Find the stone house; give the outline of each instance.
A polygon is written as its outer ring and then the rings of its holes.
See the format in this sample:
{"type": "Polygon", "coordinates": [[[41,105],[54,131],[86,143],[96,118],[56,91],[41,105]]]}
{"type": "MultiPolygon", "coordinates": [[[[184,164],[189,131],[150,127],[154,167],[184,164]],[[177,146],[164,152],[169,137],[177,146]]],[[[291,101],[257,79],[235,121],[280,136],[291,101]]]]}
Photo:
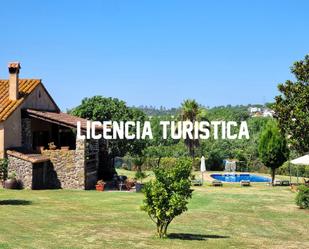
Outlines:
{"type": "Polygon", "coordinates": [[[8,173],[15,173],[17,178],[22,182],[24,188],[33,189],[59,188],[74,189],[93,189],[97,180],[104,172],[109,170],[105,160],[107,152],[107,146],[105,140],[77,140],[75,135],[76,131],[77,121],[81,121],[81,128],[85,130],[86,120],[61,112],[59,108],[44,86],[41,80],[37,79],[19,79],[20,63],[10,63],[8,67],[9,71],[9,80],[0,80],[0,158],[8,158],[8,173]]]}

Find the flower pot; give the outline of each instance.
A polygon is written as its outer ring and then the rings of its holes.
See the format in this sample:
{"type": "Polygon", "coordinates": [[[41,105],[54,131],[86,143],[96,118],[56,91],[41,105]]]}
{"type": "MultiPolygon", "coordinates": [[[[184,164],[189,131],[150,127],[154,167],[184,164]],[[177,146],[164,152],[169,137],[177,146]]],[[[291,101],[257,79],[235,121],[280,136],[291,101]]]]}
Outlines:
{"type": "Polygon", "coordinates": [[[96,186],[96,190],[99,191],[104,191],[104,184],[97,184],[96,186]]]}
{"type": "Polygon", "coordinates": [[[18,181],[14,178],[9,179],[5,180],[4,184],[4,188],[9,189],[18,189],[18,181]]]}
{"type": "Polygon", "coordinates": [[[142,192],[142,190],[145,184],[141,183],[137,183],[135,184],[136,192],[142,192]]]}

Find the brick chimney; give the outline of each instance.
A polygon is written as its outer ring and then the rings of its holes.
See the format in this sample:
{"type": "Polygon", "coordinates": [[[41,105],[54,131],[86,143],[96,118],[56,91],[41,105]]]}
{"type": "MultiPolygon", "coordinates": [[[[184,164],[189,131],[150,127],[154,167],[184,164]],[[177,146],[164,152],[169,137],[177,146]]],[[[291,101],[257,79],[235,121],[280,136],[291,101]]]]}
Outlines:
{"type": "Polygon", "coordinates": [[[17,100],[19,97],[19,90],[18,81],[19,77],[20,63],[18,62],[12,62],[8,64],[9,74],[9,99],[12,100],[17,100]]]}

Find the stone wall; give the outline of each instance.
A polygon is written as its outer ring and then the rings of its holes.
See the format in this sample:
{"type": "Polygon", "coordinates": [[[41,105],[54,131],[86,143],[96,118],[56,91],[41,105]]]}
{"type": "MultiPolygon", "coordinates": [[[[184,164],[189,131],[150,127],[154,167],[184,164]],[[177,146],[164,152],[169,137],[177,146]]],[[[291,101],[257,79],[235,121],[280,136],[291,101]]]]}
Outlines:
{"type": "Polygon", "coordinates": [[[85,141],[81,140],[76,140],[76,150],[46,150],[42,151],[42,154],[49,157],[51,162],[50,169],[56,175],[53,179],[56,177],[58,180],[61,188],[66,189],[85,189],[85,141]]]}
{"type": "MultiPolygon", "coordinates": [[[[102,146],[101,142],[97,140],[76,140],[76,150],[63,150],[59,149],[55,150],[43,150],[41,155],[50,159],[50,162],[48,161],[42,164],[37,163],[33,164],[31,160],[29,161],[23,159],[19,157],[8,155],[9,163],[9,173],[15,172],[18,177],[23,183],[25,188],[31,189],[35,186],[36,190],[41,187],[37,186],[42,186],[41,188],[49,188],[54,189],[58,188],[69,189],[93,189],[98,179],[98,171],[99,167],[103,167],[101,154],[106,148],[102,146]],[[43,178],[42,182],[39,181],[43,178]]],[[[24,147],[28,143],[30,135],[25,133],[23,140],[24,147]]],[[[23,123],[24,132],[27,133],[28,121],[25,119],[23,123]]]]}
{"type": "Polygon", "coordinates": [[[33,188],[32,187],[32,163],[28,161],[26,161],[10,155],[8,155],[8,174],[10,174],[15,173],[17,177],[18,180],[21,180],[22,183],[24,188],[29,189],[33,188]]]}

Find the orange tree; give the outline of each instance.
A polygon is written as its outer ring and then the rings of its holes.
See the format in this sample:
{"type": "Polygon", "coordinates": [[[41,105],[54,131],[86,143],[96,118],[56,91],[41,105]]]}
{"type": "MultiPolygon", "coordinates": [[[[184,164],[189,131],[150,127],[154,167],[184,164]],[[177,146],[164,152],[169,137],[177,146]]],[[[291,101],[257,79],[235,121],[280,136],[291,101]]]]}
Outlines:
{"type": "Polygon", "coordinates": [[[192,196],[191,183],[189,178],[191,173],[192,165],[190,160],[186,159],[178,159],[173,167],[159,167],[154,170],[155,175],[155,179],[146,184],[144,191],[145,195],[145,199],[141,209],[146,211],[153,222],[156,224],[158,237],[163,238],[167,236],[167,229],[169,225],[175,217],[180,215],[187,210],[188,201],[192,196]]]}

